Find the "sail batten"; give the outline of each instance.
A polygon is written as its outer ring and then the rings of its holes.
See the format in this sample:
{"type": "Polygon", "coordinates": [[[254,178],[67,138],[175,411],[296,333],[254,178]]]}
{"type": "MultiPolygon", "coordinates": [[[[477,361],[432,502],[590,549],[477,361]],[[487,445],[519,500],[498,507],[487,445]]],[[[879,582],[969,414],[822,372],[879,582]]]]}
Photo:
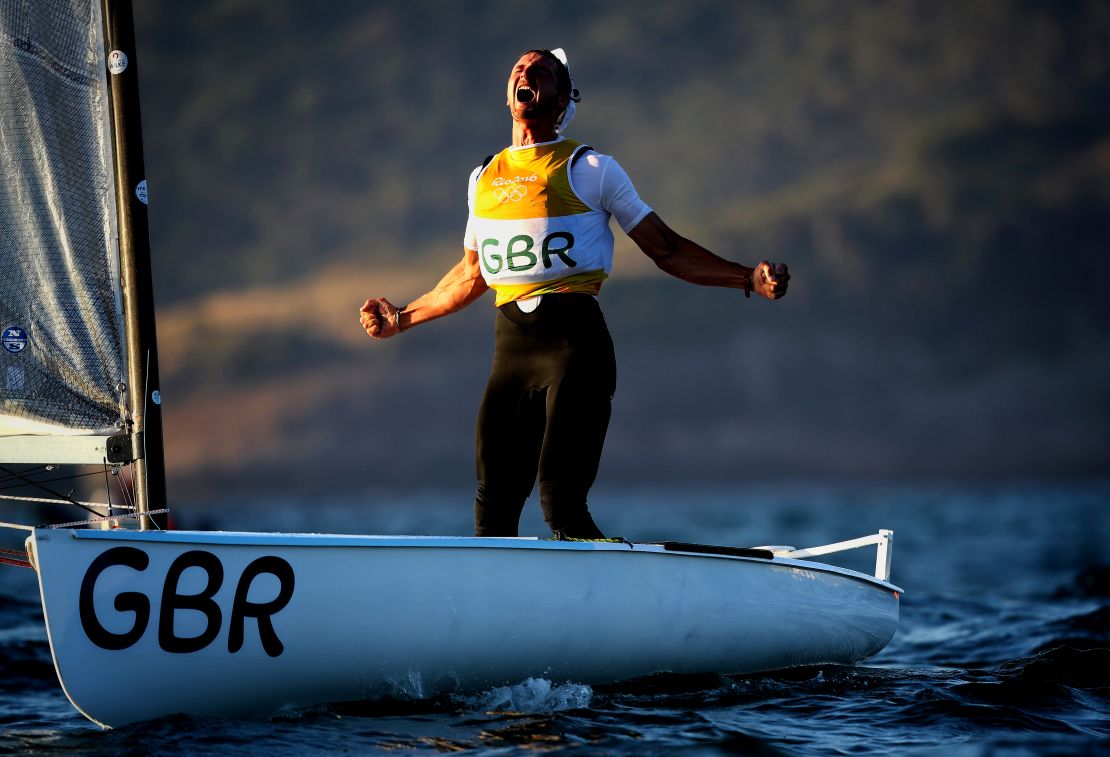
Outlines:
{"type": "Polygon", "coordinates": [[[106,437],[121,432],[127,425],[125,352],[110,106],[100,4],[95,0],[0,0],[0,168],[5,176],[0,195],[0,462],[59,462],[77,446],[89,446],[93,456],[106,437]],[[28,434],[43,438],[28,442],[28,434]]]}

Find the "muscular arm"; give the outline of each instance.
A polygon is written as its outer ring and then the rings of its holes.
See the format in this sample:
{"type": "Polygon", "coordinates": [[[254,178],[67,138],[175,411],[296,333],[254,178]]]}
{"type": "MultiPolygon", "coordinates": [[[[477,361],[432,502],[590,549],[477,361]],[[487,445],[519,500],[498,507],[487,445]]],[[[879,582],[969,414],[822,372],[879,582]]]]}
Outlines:
{"type": "Polygon", "coordinates": [[[771,299],[778,299],[786,293],[789,274],[784,264],[774,266],[763,260],[754,269],[722,258],[672,230],[655,212],[648,215],[629,232],[629,236],[660,269],[671,275],[694,284],[742,289],[748,288],[771,299]]]}
{"type": "Polygon", "coordinates": [[[479,298],[488,288],[481,274],[477,251],[465,249],[463,257],[438,283],[433,289],[414,300],[402,308],[398,308],[384,298],[368,299],[360,310],[360,321],[369,335],[375,338],[387,338],[416,325],[457,312],[479,298]]]}
{"type": "Polygon", "coordinates": [[[404,331],[411,327],[458,311],[471,303],[486,292],[488,288],[481,274],[477,251],[464,249],[464,256],[439,282],[433,289],[405,306],[401,315],[401,327],[404,331]]]}

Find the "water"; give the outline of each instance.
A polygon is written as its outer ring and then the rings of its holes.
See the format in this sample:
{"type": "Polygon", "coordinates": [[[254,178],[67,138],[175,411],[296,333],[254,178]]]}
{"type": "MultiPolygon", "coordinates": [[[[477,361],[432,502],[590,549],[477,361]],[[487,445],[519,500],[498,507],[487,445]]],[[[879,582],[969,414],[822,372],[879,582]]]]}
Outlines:
{"type": "MultiPolygon", "coordinates": [[[[423,699],[400,683],[395,698],[386,701],[334,704],[247,721],[176,717],[103,732],[74,712],[56,683],[30,570],[0,569],[0,722],[1,752],[265,753],[490,751],[499,754],[571,751],[582,754],[787,754],[1088,755],[1110,750],[1110,482],[990,486],[767,486],[740,490],[597,492],[593,508],[606,531],[644,540],[664,538],[745,545],[780,543],[808,546],[858,536],[884,526],[896,530],[892,581],[906,589],[899,632],[883,653],[855,667],[825,666],[757,676],[662,676],[605,687],[535,678],[485,692],[423,699]]],[[[270,502],[267,508],[227,505],[205,525],[238,529],[405,533],[466,533],[470,521],[465,498],[432,493],[404,498],[377,492],[362,502],[270,502]]],[[[530,505],[522,533],[544,533],[534,505],[530,505]]],[[[869,570],[873,549],[850,560],[849,566],[869,570]]],[[[201,518],[179,508],[183,526],[201,525],[201,518]]]]}

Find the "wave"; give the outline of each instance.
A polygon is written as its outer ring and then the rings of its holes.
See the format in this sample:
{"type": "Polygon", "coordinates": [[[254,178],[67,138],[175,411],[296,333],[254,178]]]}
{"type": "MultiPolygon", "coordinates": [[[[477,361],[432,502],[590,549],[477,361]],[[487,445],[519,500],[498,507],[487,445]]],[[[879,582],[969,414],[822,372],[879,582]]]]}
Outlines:
{"type": "Polygon", "coordinates": [[[557,685],[545,678],[529,678],[517,685],[497,687],[476,696],[455,695],[454,701],[466,708],[483,711],[511,712],[525,714],[542,714],[588,708],[592,701],[594,693],[592,688],[586,684],[568,683],[557,685]]]}
{"type": "Polygon", "coordinates": [[[1053,595],[1053,599],[1076,598],[1105,598],[1110,597],[1110,566],[1098,564],[1086,567],[1080,570],[1071,583],[1058,589],[1053,595]]]}

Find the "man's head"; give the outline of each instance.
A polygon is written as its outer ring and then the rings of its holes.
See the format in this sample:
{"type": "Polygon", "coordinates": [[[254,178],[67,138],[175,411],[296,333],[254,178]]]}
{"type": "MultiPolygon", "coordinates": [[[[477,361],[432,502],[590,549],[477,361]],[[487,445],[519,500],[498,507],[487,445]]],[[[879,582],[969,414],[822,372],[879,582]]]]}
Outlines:
{"type": "Polygon", "coordinates": [[[568,67],[551,51],[544,49],[526,51],[517,61],[510,74],[507,91],[507,103],[514,119],[530,123],[550,119],[553,123],[563,114],[574,95],[568,67]]]}
{"type": "Polygon", "coordinates": [[[553,51],[546,49],[534,49],[525,52],[539,55],[547,59],[554,64],[556,75],[559,95],[565,95],[568,99],[572,97],[572,83],[568,67],[553,51]]]}

